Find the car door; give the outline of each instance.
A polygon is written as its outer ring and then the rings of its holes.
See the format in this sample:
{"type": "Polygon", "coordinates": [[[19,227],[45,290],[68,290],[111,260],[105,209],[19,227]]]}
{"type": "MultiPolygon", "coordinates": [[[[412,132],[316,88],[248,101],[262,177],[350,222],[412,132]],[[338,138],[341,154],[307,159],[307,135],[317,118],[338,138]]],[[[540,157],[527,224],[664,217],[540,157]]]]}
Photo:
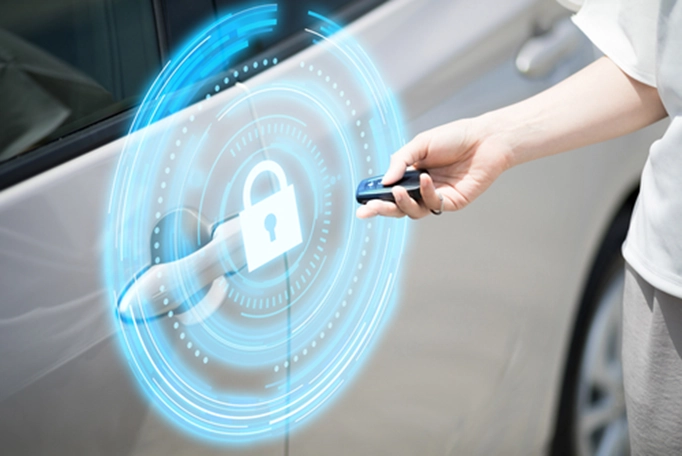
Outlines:
{"type": "MultiPolygon", "coordinates": [[[[219,16],[240,6],[232,2],[88,1],[54,4],[36,1],[4,6],[0,15],[1,58],[9,71],[2,72],[3,121],[13,127],[4,130],[0,168],[0,271],[2,295],[0,309],[0,439],[9,454],[218,454],[224,449],[185,432],[180,432],[157,410],[136,381],[116,336],[118,321],[111,306],[102,267],[104,235],[111,185],[121,151],[127,140],[135,140],[135,135],[125,137],[140,97],[166,60],[198,30],[219,16]]],[[[281,59],[305,47],[293,36],[300,20],[268,40],[253,42],[254,53],[266,53],[274,46],[281,59]]],[[[209,75],[221,88],[195,120],[199,125],[215,114],[211,107],[238,97],[244,89],[220,75],[209,75]]],[[[234,453],[272,455],[286,453],[286,435],[258,445],[229,450],[234,453]]],[[[379,3],[374,1],[355,5],[343,16],[350,20],[379,3]]],[[[171,127],[182,111],[152,127],[158,130],[171,127]]],[[[331,14],[345,3],[329,1],[324,9],[331,14]]],[[[283,13],[295,21],[294,8],[282,8],[283,13]]]]}
{"type": "MultiPolygon", "coordinates": [[[[7,127],[0,136],[2,149],[0,207],[0,436],[4,454],[222,454],[225,450],[178,430],[156,409],[135,380],[118,341],[117,326],[103,275],[102,260],[104,233],[111,183],[136,105],[166,58],[200,25],[215,18],[214,3],[173,2],[171,8],[158,2],[90,0],[70,2],[28,2],[0,5],[0,46],[4,67],[0,70],[1,118],[7,127]]],[[[284,437],[253,449],[243,448],[238,454],[283,455],[284,437]]],[[[240,88],[228,87],[213,100],[226,101],[239,94],[240,88]]],[[[197,115],[196,123],[204,122],[207,115],[197,115]]]]}

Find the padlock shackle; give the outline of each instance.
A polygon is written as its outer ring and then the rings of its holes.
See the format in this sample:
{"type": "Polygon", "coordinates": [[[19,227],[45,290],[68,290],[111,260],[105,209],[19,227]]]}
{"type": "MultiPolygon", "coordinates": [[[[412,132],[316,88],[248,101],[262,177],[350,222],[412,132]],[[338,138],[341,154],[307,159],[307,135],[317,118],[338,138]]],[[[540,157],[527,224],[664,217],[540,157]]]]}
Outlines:
{"type": "Polygon", "coordinates": [[[287,186],[286,176],[281,166],[277,163],[271,160],[264,160],[253,167],[247,176],[244,186],[243,195],[244,210],[252,206],[251,195],[253,185],[257,176],[264,172],[270,171],[270,172],[274,173],[277,178],[281,191],[287,186]]]}

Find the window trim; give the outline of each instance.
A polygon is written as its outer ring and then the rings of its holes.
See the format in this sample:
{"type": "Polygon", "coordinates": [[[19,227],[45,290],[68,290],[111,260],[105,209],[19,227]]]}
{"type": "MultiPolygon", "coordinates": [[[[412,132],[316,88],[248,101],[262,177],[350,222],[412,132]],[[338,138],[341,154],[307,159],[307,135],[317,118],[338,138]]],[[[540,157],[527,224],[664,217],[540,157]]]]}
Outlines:
{"type": "MultiPolygon", "coordinates": [[[[0,191],[8,188],[119,139],[126,135],[139,104],[132,108],[99,121],[25,154],[20,155],[0,164],[0,191]]],[[[305,32],[300,32],[287,38],[254,57],[256,59],[277,57],[282,60],[299,52],[311,45],[305,32]]],[[[361,17],[388,0],[356,0],[332,17],[343,23],[348,23],[361,17]]],[[[167,44],[165,23],[163,23],[162,0],[152,0],[153,11],[161,59],[165,63],[169,54],[167,44]]],[[[242,82],[266,70],[249,72],[244,78],[240,77],[237,82],[242,82]]],[[[234,67],[240,67],[246,62],[241,62],[234,67]]]]}
{"type": "Polygon", "coordinates": [[[159,26],[164,23],[163,18],[163,11],[162,0],[151,0],[154,18],[158,45],[161,62],[167,62],[169,57],[168,52],[168,42],[167,33],[164,27],[159,26]]]}

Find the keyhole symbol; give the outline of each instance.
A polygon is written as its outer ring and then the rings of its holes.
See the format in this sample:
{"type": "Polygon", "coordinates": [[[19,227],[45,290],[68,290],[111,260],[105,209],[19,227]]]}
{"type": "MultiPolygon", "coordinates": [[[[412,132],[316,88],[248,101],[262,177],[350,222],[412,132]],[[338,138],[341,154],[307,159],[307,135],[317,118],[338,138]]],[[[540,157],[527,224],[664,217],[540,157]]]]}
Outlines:
{"type": "Polygon", "coordinates": [[[271,213],[267,215],[264,221],[265,229],[269,232],[270,236],[270,242],[276,241],[275,240],[275,228],[277,221],[277,219],[275,215],[271,213]]]}

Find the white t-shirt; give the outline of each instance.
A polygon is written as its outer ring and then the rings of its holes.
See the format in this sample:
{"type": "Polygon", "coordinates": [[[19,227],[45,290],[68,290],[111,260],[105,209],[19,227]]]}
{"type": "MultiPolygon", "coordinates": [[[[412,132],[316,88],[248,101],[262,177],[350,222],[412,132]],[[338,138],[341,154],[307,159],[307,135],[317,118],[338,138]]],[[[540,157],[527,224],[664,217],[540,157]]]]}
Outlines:
{"type": "Polygon", "coordinates": [[[682,298],[682,3],[674,0],[585,0],[573,19],[575,23],[599,49],[632,78],[657,88],[671,122],[665,134],[651,146],[648,158],[642,173],[640,191],[623,251],[625,259],[646,281],[663,292],[682,298]]]}

